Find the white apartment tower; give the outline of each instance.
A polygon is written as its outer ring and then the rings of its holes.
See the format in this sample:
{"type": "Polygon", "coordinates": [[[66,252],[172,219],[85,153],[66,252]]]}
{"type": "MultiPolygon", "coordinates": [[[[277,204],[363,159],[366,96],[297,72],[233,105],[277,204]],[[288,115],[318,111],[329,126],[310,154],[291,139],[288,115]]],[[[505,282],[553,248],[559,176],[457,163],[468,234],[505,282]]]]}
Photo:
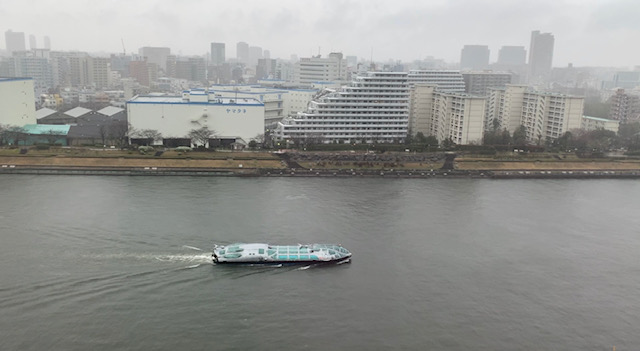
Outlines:
{"type": "Polygon", "coordinates": [[[332,53],[326,58],[316,57],[306,58],[302,58],[295,64],[294,71],[294,82],[298,84],[310,86],[315,82],[340,81],[348,81],[347,72],[347,61],[343,57],[342,53],[332,53]]]}
{"type": "Polygon", "coordinates": [[[297,116],[285,118],[279,123],[275,134],[278,139],[285,140],[296,140],[329,143],[371,143],[378,142],[383,143],[400,142],[406,138],[408,129],[409,105],[409,91],[406,72],[366,72],[356,77],[350,85],[339,90],[333,89],[326,89],[319,93],[309,104],[308,109],[304,112],[298,112],[297,116]]]}
{"type": "Polygon", "coordinates": [[[581,128],[584,103],[584,98],[555,93],[533,91],[522,85],[509,85],[504,89],[492,89],[489,98],[485,121],[485,126],[491,126],[496,119],[499,128],[506,128],[509,132],[513,132],[522,125],[526,127],[527,137],[528,142],[535,143],[560,137],[567,131],[581,128]]]}
{"type": "Polygon", "coordinates": [[[436,85],[430,84],[415,84],[411,89],[410,130],[413,135],[419,132],[436,137],[439,142],[450,139],[455,143],[461,145],[476,143],[481,143],[484,131],[484,120],[485,98],[461,93],[438,91],[436,85]]]}

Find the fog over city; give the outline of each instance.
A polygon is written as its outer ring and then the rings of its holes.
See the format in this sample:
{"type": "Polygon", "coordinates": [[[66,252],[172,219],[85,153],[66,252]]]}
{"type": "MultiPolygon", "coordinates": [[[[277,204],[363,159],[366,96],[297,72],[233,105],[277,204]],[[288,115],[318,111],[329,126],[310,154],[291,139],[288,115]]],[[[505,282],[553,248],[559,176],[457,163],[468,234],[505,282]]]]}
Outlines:
{"type": "MultiPolygon", "coordinates": [[[[379,61],[395,60],[410,61],[431,56],[451,62],[459,62],[461,48],[466,44],[488,45],[491,50],[491,61],[495,62],[499,47],[506,45],[529,46],[531,30],[554,33],[555,39],[553,66],[563,67],[571,63],[575,66],[615,66],[632,68],[640,55],[640,48],[636,43],[640,35],[640,23],[637,19],[640,3],[636,0],[551,0],[525,1],[500,0],[490,1],[463,0],[417,1],[347,0],[325,1],[268,0],[216,1],[193,0],[186,2],[153,0],[96,2],[79,0],[41,1],[3,1],[0,6],[3,28],[36,36],[38,46],[42,47],[43,36],[50,37],[52,50],[76,50],[92,52],[136,52],[142,46],[170,47],[173,52],[183,55],[202,55],[208,52],[210,42],[227,43],[228,57],[235,57],[235,43],[242,41],[270,50],[272,58],[288,58],[293,54],[303,58],[320,53],[324,56],[333,51],[379,61]]],[[[5,48],[4,37],[0,37],[0,48],[5,48]]]]}

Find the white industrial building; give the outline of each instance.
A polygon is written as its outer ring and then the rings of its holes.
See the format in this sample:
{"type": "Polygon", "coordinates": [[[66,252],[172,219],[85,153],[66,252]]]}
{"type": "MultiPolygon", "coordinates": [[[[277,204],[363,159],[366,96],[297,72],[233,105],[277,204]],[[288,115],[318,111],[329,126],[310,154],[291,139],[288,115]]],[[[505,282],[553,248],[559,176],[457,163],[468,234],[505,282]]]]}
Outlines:
{"type": "Polygon", "coordinates": [[[485,126],[492,126],[495,120],[501,129],[505,128],[512,133],[522,125],[526,127],[527,139],[530,143],[536,143],[545,140],[554,140],[569,130],[581,128],[584,103],[584,98],[556,93],[534,91],[524,85],[508,85],[504,88],[490,89],[490,92],[485,119],[485,126]]]}
{"type": "Polygon", "coordinates": [[[209,139],[241,140],[246,143],[258,135],[264,133],[264,113],[265,105],[256,99],[242,97],[234,98],[215,97],[215,93],[202,89],[195,89],[183,92],[182,96],[151,95],[147,96],[137,96],[127,102],[127,112],[130,128],[137,130],[155,130],[162,134],[162,143],[169,146],[188,140],[190,131],[206,127],[216,133],[209,139]]]}
{"type": "Polygon", "coordinates": [[[310,102],[307,110],[303,112],[298,112],[295,117],[287,117],[279,123],[275,134],[277,139],[319,143],[370,143],[379,142],[383,143],[400,142],[407,137],[409,110],[409,90],[406,72],[367,72],[356,77],[350,85],[339,89],[326,89],[321,92],[310,102]]]}
{"type": "Polygon", "coordinates": [[[34,85],[34,80],[30,78],[0,78],[0,124],[14,126],[23,126],[27,124],[36,124],[36,115],[34,85]]]}

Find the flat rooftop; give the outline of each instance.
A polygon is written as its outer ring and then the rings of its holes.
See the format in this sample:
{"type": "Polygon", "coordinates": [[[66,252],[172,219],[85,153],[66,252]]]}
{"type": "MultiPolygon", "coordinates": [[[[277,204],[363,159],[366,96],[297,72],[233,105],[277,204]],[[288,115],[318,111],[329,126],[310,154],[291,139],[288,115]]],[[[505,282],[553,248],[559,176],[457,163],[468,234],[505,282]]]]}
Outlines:
{"type": "Polygon", "coordinates": [[[181,96],[137,96],[126,102],[128,103],[149,104],[182,104],[187,105],[192,104],[203,105],[232,105],[255,106],[263,106],[265,105],[256,99],[244,98],[216,98],[207,102],[191,101],[185,99],[181,96]]]}

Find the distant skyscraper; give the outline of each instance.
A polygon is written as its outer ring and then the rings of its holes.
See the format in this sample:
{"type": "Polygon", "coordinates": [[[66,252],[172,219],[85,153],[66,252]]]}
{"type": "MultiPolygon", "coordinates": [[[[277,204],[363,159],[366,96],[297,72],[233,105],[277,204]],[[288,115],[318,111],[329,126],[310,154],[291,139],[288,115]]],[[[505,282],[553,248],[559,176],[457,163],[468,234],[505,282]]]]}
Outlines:
{"type": "Polygon", "coordinates": [[[465,45],[461,51],[461,55],[460,66],[461,70],[480,70],[488,68],[489,62],[490,51],[487,45],[465,45]]]}
{"type": "Polygon", "coordinates": [[[270,50],[264,50],[263,53],[263,57],[264,59],[268,59],[272,58],[270,56],[270,50]]]}
{"type": "Polygon", "coordinates": [[[32,50],[37,48],[36,38],[35,35],[31,34],[33,35],[29,35],[29,45],[32,50]]]}
{"type": "Polygon", "coordinates": [[[526,64],[526,51],[524,46],[503,46],[499,51],[497,63],[500,65],[513,65],[513,66],[526,64]]]}
{"type": "Polygon", "coordinates": [[[51,49],[50,39],[49,36],[45,36],[44,39],[44,48],[47,49],[51,49]]]}
{"type": "Polygon", "coordinates": [[[250,46],[249,49],[249,57],[248,64],[252,66],[254,66],[258,64],[258,60],[262,58],[263,58],[262,47],[250,46]]]}
{"type": "Polygon", "coordinates": [[[211,42],[211,64],[217,66],[221,65],[226,61],[225,44],[226,43],[217,43],[213,42],[212,44],[211,42]]]}
{"type": "Polygon", "coordinates": [[[540,31],[532,31],[529,53],[529,59],[530,81],[537,81],[547,76],[551,72],[552,66],[554,43],[554,36],[550,33],[540,33],[540,31]]]}
{"type": "Polygon", "coordinates": [[[166,68],[167,58],[170,54],[170,48],[166,47],[143,47],[139,49],[139,54],[144,57],[146,57],[148,63],[155,64],[161,69],[166,72],[166,68]]]}
{"type": "Polygon", "coordinates": [[[247,64],[249,61],[249,47],[248,43],[244,42],[238,42],[236,46],[236,55],[237,59],[239,62],[247,64]]]}
{"type": "Polygon", "coordinates": [[[5,34],[6,50],[10,53],[17,51],[22,51],[26,50],[25,43],[25,36],[23,32],[13,32],[9,29],[5,34]]]}

